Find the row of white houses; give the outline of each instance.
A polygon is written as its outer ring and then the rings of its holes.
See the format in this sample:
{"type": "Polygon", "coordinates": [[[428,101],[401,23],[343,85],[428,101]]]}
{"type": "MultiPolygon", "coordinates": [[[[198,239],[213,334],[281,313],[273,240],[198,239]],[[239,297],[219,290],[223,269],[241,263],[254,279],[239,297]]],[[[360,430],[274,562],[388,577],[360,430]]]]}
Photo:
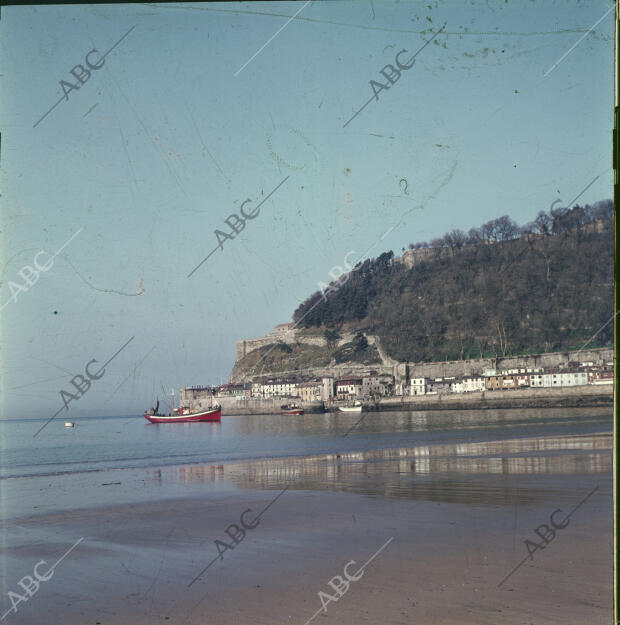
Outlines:
{"type": "Polygon", "coordinates": [[[381,396],[406,395],[412,396],[532,388],[568,387],[586,385],[601,385],[614,384],[613,363],[594,367],[592,363],[581,363],[570,370],[545,371],[541,368],[536,369],[488,370],[482,374],[462,377],[412,377],[408,383],[396,382],[393,376],[378,374],[344,378],[324,377],[320,380],[306,381],[287,379],[274,379],[249,383],[233,383],[210,387],[187,387],[181,391],[183,401],[195,401],[201,397],[220,396],[236,396],[240,398],[280,398],[295,397],[305,401],[329,401],[333,399],[368,399],[381,396]]]}
{"type": "Polygon", "coordinates": [[[613,370],[591,371],[580,371],[537,373],[506,373],[458,378],[411,378],[409,389],[403,388],[403,394],[416,395],[421,395],[443,393],[460,393],[524,388],[528,387],[533,388],[571,387],[592,384],[596,385],[613,384],[613,370]]]}

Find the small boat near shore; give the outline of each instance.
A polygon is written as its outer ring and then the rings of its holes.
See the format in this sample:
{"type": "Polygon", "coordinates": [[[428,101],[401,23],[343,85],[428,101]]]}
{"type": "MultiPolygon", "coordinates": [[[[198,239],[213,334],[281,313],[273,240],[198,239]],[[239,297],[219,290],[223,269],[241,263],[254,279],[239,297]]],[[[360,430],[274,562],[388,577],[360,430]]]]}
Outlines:
{"type": "Polygon", "coordinates": [[[334,412],[353,413],[362,413],[362,403],[358,400],[357,400],[351,404],[340,406],[334,406],[333,409],[334,412]]]}
{"type": "Polygon", "coordinates": [[[300,415],[304,412],[302,407],[295,404],[286,404],[281,406],[281,414],[285,416],[300,415]]]}
{"type": "Polygon", "coordinates": [[[158,413],[159,405],[158,400],[156,407],[144,413],[143,417],[152,423],[191,422],[217,422],[221,421],[221,407],[218,403],[207,409],[192,412],[188,407],[175,408],[172,413],[167,415],[158,413]]]}

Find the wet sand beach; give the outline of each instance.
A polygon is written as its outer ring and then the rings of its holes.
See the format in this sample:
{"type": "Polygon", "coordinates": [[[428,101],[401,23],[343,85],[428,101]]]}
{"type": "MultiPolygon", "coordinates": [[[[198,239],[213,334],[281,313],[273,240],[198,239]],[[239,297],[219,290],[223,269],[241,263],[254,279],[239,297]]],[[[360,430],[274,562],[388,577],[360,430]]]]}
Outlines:
{"type": "Polygon", "coordinates": [[[3,580],[6,592],[20,590],[17,583],[40,559],[52,564],[78,540],[83,539],[30,598],[8,614],[3,622],[96,625],[206,625],[316,623],[607,625],[612,619],[611,433],[598,433],[507,439],[473,443],[441,444],[296,457],[136,469],[3,481],[5,515],[3,580]],[[558,525],[577,506],[564,529],[540,529],[547,544],[534,531],[541,525],[551,526],[550,514],[558,525]],[[525,539],[540,544],[529,559],[525,539]],[[522,561],[522,565],[503,583],[504,578],[522,561]]]}

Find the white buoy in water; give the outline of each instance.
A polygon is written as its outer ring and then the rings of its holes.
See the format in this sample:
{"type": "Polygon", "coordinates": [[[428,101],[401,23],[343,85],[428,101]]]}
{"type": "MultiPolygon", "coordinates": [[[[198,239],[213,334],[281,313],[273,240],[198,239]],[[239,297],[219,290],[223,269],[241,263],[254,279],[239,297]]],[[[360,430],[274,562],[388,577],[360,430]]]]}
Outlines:
{"type": "Polygon", "coordinates": [[[68,428],[72,428],[76,425],[72,422],[68,421],[63,425],[68,428]]]}

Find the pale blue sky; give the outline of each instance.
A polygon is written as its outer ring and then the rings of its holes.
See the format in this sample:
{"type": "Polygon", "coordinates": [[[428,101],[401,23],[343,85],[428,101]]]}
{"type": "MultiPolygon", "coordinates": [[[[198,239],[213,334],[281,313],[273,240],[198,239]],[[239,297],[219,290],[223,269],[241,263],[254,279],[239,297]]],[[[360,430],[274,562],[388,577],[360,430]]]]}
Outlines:
{"type": "Polygon", "coordinates": [[[3,7],[1,20],[2,98],[2,305],[12,297],[8,284],[40,249],[53,253],[82,228],[37,283],[2,310],[2,416],[51,416],[62,404],[59,394],[93,357],[102,363],[135,336],[67,415],[135,414],[146,408],[161,385],[175,386],[226,381],[235,359],[235,339],[261,336],[285,320],[352,249],[359,255],[375,244],[373,255],[437,236],[454,227],[466,229],[506,213],[524,224],[559,197],[567,203],[598,175],[580,202],[612,197],[611,130],[613,123],[613,11],[548,74],[544,75],[611,7],[611,2],[383,2],[311,2],[235,77],[235,73],[303,6],[303,2],[221,4],[3,7]],[[369,84],[402,48],[414,53],[445,22],[445,30],[417,56],[415,65],[347,125],[343,124],[373,95],[369,84]],[[246,198],[249,212],[288,175],[285,182],[235,240],[227,241],[190,279],[186,276],[217,244],[214,233],[246,198]],[[33,125],[62,95],[59,80],[74,81],[69,71],[91,50],[106,51],[134,25],[134,29],[106,58],[105,64],[33,129],[33,125]],[[378,237],[399,223],[381,242],[378,237]]]}

